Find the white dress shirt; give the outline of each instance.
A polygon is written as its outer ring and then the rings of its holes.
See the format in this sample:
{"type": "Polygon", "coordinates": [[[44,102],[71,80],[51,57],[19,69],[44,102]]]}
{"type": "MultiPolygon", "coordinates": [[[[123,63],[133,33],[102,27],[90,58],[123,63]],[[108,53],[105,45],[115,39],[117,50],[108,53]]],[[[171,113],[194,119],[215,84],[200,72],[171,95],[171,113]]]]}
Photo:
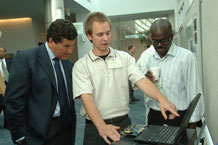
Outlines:
{"type": "MultiPolygon", "coordinates": [[[[160,67],[161,88],[160,86],[159,89],[168,99],[171,102],[176,106],[178,110],[183,110],[187,109],[189,104],[194,97],[199,93],[201,93],[201,98],[190,120],[190,122],[196,122],[200,120],[203,116],[204,114],[204,101],[202,89],[202,86],[199,74],[199,69],[197,63],[196,58],[192,52],[188,50],[181,47],[177,46],[174,44],[172,44],[166,56],[162,58],[158,55],[156,51],[154,51],[152,55],[149,58],[146,67],[147,71],[148,70],[153,67],[160,67]]],[[[159,103],[151,98],[146,98],[146,102],[148,106],[155,110],[160,110],[159,107],[159,103]]]]}
{"type": "Polygon", "coordinates": [[[146,66],[149,58],[153,53],[154,51],[155,53],[155,50],[152,44],[151,46],[144,51],[141,55],[137,62],[137,64],[140,70],[145,74],[146,74],[147,70],[146,66]]]}
{"type": "Polygon", "coordinates": [[[7,72],[7,67],[6,63],[5,58],[2,58],[0,61],[0,71],[2,75],[4,80],[7,82],[8,78],[6,78],[6,75],[5,77],[4,73],[2,69],[2,65],[4,65],[6,69],[7,72]],[[5,64],[2,64],[3,63],[5,64]]]}
{"type": "MultiPolygon", "coordinates": [[[[56,62],[52,59],[56,58],[52,51],[51,50],[48,46],[48,44],[46,41],[45,46],[49,56],[50,60],[51,61],[54,72],[56,83],[58,89],[58,85],[56,72],[54,67],[55,63],[56,62]]],[[[57,101],[57,103],[55,111],[53,115],[53,117],[59,117],[60,115],[60,108],[59,101],[57,101]]],[[[61,69],[64,79],[66,87],[67,87],[66,77],[65,74],[63,66],[62,61],[59,61],[61,69]]],[[[68,93],[68,89],[66,89],[67,91],[67,95],[68,93]]]]}

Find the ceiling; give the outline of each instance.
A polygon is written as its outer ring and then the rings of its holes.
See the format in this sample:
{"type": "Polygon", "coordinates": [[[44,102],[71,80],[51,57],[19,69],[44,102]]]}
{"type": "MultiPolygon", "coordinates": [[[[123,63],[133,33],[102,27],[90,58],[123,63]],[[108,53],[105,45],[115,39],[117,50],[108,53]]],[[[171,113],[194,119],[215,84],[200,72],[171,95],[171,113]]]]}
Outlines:
{"type": "Polygon", "coordinates": [[[156,19],[154,18],[165,18],[169,17],[170,14],[173,14],[174,11],[173,10],[171,11],[161,11],[145,13],[139,13],[124,15],[110,16],[111,21],[119,24],[119,28],[122,29],[123,29],[122,32],[128,35],[137,34],[135,33],[146,31],[150,28],[151,23],[156,19]],[[148,22],[150,23],[147,23],[148,22]]]}
{"type": "Polygon", "coordinates": [[[73,13],[81,13],[86,12],[87,14],[88,10],[87,9],[83,7],[79,4],[76,2],[72,0],[64,0],[64,3],[65,9],[70,9],[70,12],[73,13]]]}
{"type": "MultiPolygon", "coordinates": [[[[12,18],[29,17],[44,19],[44,12],[45,14],[44,7],[44,1],[46,0],[0,0],[0,19],[12,18]]],[[[130,14],[126,15],[122,15],[110,16],[111,21],[114,22],[125,22],[126,26],[126,21],[128,21],[128,23],[135,23],[135,19],[136,20],[161,17],[168,17],[170,13],[171,15],[174,11],[158,11],[160,12],[140,13],[130,14]]],[[[77,13],[88,13],[89,11],[85,8],[83,7],[73,0],[64,0],[65,11],[69,9],[70,14],[75,17],[76,12],[77,13]]],[[[128,32],[129,30],[125,28],[125,26],[120,26],[127,30],[128,32]]]]}
{"type": "MultiPolygon", "coordinates": [[[[0,19],[12,18],[29,17],[44,18],[44,1],[46,0],[0,0],[0,19]]],[[[65,11],[66,9],[70,9],[70,10],[71,15],[73,13],[88,12],[88,10],[83,7],[76,2],[72,0],[64,0],[65,11]]]]}
{"type": "Polygon", "coordinates": [[[155,18],[164,17],[168,17],[170,13],[171,15],[173,12],[173,10],[169,10],[167,11],[160,11],[154,12],[138,13],[130,14],[126,15],[122,15],[110,16],[110,18],[112,21],[115,20],[122,21],[137,20],[142,19],[155,18]]]}
{"type": "Polygon", "coordinates": [[[0,19],[11,18],[28,17],[35,17],[44,18],[44,0],[0,0],[0,19]]]}
{"type": "MultiPolygon", "coordinates": [[[[44,1],[46,0],[0,0],[0,19],[4,18],[23,17],[31,16],[38,17],[43,17],[44,15],[44,1]]],[[[123,15],[110,16],[111,20],[117,20],[119,19],[120,21],[133,20],[149,18],[160,17],[165,17],[174,11],[158,11],[160,12],[142,13],[137,13],[133,14],[123,15]]],[[[65,9],[66,8],[70,9],[70,12],[73,13],[88,12],[88,10],[83,7],[76,2],[72,0],[64,0],[65,9]]]]}

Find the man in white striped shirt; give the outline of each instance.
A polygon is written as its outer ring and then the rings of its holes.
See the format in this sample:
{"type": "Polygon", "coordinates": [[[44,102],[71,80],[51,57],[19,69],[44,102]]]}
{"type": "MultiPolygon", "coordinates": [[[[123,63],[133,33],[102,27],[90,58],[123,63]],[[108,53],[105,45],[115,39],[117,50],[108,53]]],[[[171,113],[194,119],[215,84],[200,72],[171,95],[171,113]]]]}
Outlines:
{"type": "MultiPolygon", "coordinates": [[[[158,102],[151,98],[147,98],[146,102],[150,109],[148,116],[148,124],[150,125],[152,124],[161,125],[165,124],[173,126],[180,126],[182,120],[190,102],[198,93],[202,93],[202,89],[196,58],[192,52],[188,50],[178,46],[172,43],[173,37],[172,27],[169,21],[164,19],[159,19],[153,23],[150,29],[151,31],[151,35],[152,43],[156,51],[155,51],[149,56],[148,61],[146,65],[147,71],[146,75],[149,79],[153,81],[162,93],[167,96],[168,100],[175,104],[179,112],[180,116],[172,120],[165,120],[162,116],[160,111],[158,102]],[[160,78],[155,82],[155,78],[149,70],[154,67],[160,67],[160,78]]],[[[198,121],[200,121],[204,114],[204,100],[202,95],[201,98],[190,120],[189,128],[195,128],[198,121]]]]}

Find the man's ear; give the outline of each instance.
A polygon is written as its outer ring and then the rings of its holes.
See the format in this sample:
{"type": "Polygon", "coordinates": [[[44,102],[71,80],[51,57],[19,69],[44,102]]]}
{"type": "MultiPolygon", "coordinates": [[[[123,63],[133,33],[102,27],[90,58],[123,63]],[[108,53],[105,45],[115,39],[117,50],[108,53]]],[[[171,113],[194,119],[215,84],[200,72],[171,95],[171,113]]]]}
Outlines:
{"type": "Polygon", "coordinates": [[[92,37],[89,33],[87,36],[90,41],[92,41],[92,37]]]}
{"type": "Polygon", "coordinates": [[[50,44],[53,40],[51,36],[50,38],[49,36],[48,43],[50,42],[50,44]]]}
{"type": "Polygon", "coordinates": [[[92,43],[92,36],[88,34],[87,35],[87,36],[90,42],[92,43]]]}
{"type": "Polygon", "coordinates": [[[52,37],[49,37],[48,42],[48,44],[49,48],[53,48],[54,41],[53,41],[52,37]]]}
{"type": "Polygon", "coordinates": [[[172,32],[171,36],[171,40],[173,40],[174,34],[172,32]]]}

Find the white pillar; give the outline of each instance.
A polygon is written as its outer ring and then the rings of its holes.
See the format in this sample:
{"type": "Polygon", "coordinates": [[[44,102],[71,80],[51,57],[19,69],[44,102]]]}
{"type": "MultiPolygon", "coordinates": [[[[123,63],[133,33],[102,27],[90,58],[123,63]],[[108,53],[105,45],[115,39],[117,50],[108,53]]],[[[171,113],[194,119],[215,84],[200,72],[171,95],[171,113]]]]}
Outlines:
{"type": "Polygon", "coordinates": [[[62,0],[45,0],[45,25],[46,31],[47,29],[51,23],[57,19],[65,19],[64,8],[64,1],[62,0]]]}

